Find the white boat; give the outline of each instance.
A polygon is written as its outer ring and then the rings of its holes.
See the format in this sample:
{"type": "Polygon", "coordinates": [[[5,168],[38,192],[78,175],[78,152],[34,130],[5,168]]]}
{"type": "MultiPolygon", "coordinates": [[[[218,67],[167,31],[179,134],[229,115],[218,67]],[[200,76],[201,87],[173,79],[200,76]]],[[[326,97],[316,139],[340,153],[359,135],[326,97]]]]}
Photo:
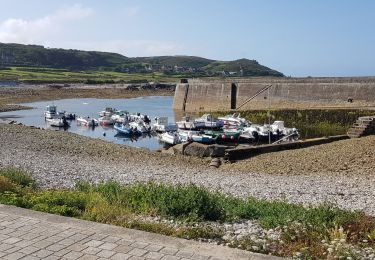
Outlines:
{"type": "Polygon", "coordinates": [[[97,119],[88,117],[79,117],[75,120],[77,121],[77,125],[88,126],[98,126],[99,123],[97,119]]]}
{"type": "Polygon", "coordinates": [[[273,134],[280,136],[278,135],[286,136],[291,135],[293,134],[298,135],[298,130],[295,128],[291,128],[285,127],[284,122],[285,121],[274,121],[270,126],[270,128],[273,134]]]}
{"type": "Polygon", "coordinates": [[[113,115],[117,110],[115,108],[107,107],[106,106],[105,110],[99,112],[99,115],[100,117],[109,116],[113,115]]]}
{"type": "Polygon", "coordinates": [[[104,117],[100,117],[98,120],[100,125],[106,126],[111,125],[112,125],[114,124],[114,120],[111,120],[113,119],[109,116],[102,116],[104,117]]]}
{"type": "Polygon", "coordinates": [[[240,114],[234,113],[235,114],[225,116],[223,117],[219,117],[218,119],[223,121],[224,125],[229,126],[247,126],[251,123],[245,119],[240,117],[240,114]]]}
{"type": "Polygon", "coordinates": [[[46,118],[47,123],[51,126],[58,127],[68,127],[69,125],[69,123],[65,120],[67,119],[57,118],[46,118]]]}
{"type": "Polygon", "coordinates": [[[140,135],[142,134],[139,130],[132,127],[131,127],[129,123],[122,124],[118,123],[114,125],[114,129],[120,134],[127,135],[140,135]]]}
{"type": "Polygon", "coordinates": [[[149,133],[151,131],[151,127],[148,123],[147,125],[143,120],[137,120],[139,121],[130,122],[129,125],[130,127],[139,131],[142,133],[149,133]]]}
{"type": "Polygon", "coordinates": [[[176,129],[178,129],[176,124],[169,124],[168,121],[168,117],[158,117],[160,118],[155,118],[156,122],[157,123],[152,124],[152,130],[158,132],[173,132],[178,130],[176,129]]]}
{"type": "Polygon", "coordinates": [[[181,129],[185,129],[194,130],[201,129],[205,127],[205,123],[203,122],[201,122],[192,120],[191,121],[189,117],[185,117],[180,121],[176,122],[178,128],[181,129]]]}
{"type": "Polygon", "coordinates": [[[128,112],[123,110],[119,110],[115,112],[111,117],[112,120],[116,123],[124,123],[125,121],[129,121],[129,119],[128,112]]]}
{"type": "Polygon", "coordinates": [[[251,134],[255,139],[263,138],[263,139],[269,136],[270,132],[270,130],[268,126],[266,125],[251,124],[250,126],[246,127],[243,128],[243,133],[251,134]]]}
{"type": "Polygon", "coordinates": [[[57,106],[53,105],[49,105],[46,107],[46,111],[44,111],[45,120],[46,119],[51,119],[57,117],[57,106]]]}
{"type": "Polygon", "coordinates": [[[177,132],[166,132],[158,135],[159,140],[168,144],[173,145],[181,143],[181,139],[177,132]]]}
{"type": "Polygon", "coordinates": [[[209,144],[214,142],[212,135],[207,135],[199,131],[198,131],[182,130],[184,131],[179,131],[178,134],[182,142],[197,142],[202,143],[209,144]]]}
{"type": "Polygon", "coordinates": [[[212,114],[204,114],[203,116],[194,120],[194,122],[202,122],[204,123],[204,127],[207,128],[218,129],[224,126],[224,124],[223,120],[218,119],[214,118],[212,114]]]}

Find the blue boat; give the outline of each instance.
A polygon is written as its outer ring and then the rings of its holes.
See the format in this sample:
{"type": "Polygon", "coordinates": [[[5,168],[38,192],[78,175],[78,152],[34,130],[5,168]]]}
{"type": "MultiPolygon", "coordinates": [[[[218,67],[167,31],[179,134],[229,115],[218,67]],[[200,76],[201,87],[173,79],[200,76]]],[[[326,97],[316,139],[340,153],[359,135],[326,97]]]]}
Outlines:
{"type": "Polygon", "coordinates": [[[140,135],[142,134],[139,130],[132,128],[129,124],[123,125],[125,124],[116,124],[115,123],[114,128],[119,134],[128,135],[140,135]]]}

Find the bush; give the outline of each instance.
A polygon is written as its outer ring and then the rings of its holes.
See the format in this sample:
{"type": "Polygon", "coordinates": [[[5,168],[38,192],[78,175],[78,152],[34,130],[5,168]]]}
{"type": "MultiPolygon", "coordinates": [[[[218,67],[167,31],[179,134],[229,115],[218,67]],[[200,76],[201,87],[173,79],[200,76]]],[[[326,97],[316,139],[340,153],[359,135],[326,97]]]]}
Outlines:
{"type": "Polygon", "coordinates": [[[76,191],[62,190],[64,191],[47,191],[31,196],[30,201],[31,206],[32,204],[32,209],[66,216],[79,217],[85,210],[87,204],[89,200],[89,196],[84,193],[76,191]]]}
{"type": "Polygon", "coordinates": [[[8,168],[10,169],[0,169],[0,176],[4,176],[5,177],[14,183],[23,187],[34,187],[35,185],[35,183],[31,176],[23,171],[16,169],[8,168]]]}
{"type": "Polygon", "coordinates": [[[7,178],[3,176],[0,176],[0,193],[9,192],[11,192],[16,190],[16,185],[7,178]]]}

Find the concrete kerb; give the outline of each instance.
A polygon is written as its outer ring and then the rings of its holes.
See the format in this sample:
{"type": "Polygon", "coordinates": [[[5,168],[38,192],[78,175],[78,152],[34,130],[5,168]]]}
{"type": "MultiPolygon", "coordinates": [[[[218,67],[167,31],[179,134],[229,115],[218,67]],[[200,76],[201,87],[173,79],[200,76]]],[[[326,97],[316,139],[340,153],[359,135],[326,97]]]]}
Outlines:
{"type": "Polygon", "coordinates": [[[180,239],[152,233],[103,224],[89,221],[54,215],[6,205],[0,204],[0,213],[8,214],[14,217],[36,219],[45,223],[47,228],[48,223],[55,224],[59,224],[71,228],[82,229],[106,235],[116,236],[128,240],[153,244],[177,249],[183,251],[187,251],[204,255],[210,256],[210,259],[215,259],[215,257],[222,259],[232,259],[265,260],[280,259],[279,257],[264,255],[227,247],[202,243],[195,241],[180,239]]]}

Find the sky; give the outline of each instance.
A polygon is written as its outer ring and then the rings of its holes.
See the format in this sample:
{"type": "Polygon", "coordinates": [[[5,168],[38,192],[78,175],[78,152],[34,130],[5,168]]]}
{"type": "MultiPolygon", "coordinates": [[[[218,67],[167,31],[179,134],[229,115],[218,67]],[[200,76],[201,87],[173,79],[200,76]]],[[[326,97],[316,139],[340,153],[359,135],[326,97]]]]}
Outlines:
{"type": "Polygon", "coordinates": [[[288,76],[300,77],[307,76],[375,76],[375,1],[369,0],[201,0],[180,1],[176,0],[101,0],[0,0],[0,42],[7,43],[37,44],[52,48],[62,48],[116,52],[129,57],[168,55],[193,55],[218,60],[233,60],[241,58],[255,59],[261,64],[277,70],[288,76]]]}

